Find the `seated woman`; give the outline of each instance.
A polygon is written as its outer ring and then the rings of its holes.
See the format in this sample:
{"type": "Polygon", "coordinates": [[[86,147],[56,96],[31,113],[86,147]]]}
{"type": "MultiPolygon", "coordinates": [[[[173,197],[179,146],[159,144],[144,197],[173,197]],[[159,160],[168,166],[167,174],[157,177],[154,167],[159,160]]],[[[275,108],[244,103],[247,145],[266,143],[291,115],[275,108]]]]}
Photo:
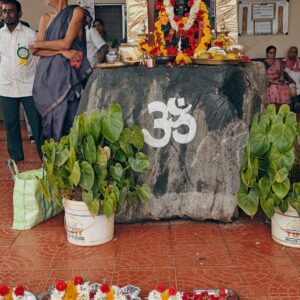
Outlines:
{"type": "Polygon", "coordinates": [[[266,50],[267,59],[264,62],[266,69],[268,83],[267,96],[265,103],[266,107],[269,104],[275,104],[278,109],[282,104],[291,104],[290,90],[288,85],[284,83],[283,72],[283,68],[282,64],[279,59],[275,59],[276,55],[276,46],[269,46],[266,50]]]}
{"type": "Polygon", "coordinates": [[[286,61],[285,62],[285,71],[287,74],[289,78],[289,82],[291,83],[295,90],[293,95],[291,95],[294,108],[295,109],[299,112],[300,97],[300,61],[298,58],[298,48],[295,46],[293,46],[289,48],[286,61]]]}

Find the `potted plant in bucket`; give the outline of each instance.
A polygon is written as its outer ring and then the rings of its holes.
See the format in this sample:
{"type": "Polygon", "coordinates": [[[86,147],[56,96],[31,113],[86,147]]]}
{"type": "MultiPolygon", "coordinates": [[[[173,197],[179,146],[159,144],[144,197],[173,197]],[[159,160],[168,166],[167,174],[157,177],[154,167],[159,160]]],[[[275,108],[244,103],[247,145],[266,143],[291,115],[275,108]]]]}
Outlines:
{"type": "Polygon", "coordinates": [[[300,182],[300,177],[295,176],[295,172],[300,169],[297,159],[295,161],[295,151],[299,145],[296,140],[300,135],[299,124],[297,124],[295,113],[291,112],[288,105],[282,105],[277,113],[274,105],[269,105],[264,113],[259,119],[257,113],[253,119],[245,151],[245,157],[241,167],[240,174],[241,182],[237,197],[239,207],[250,216],[254,216],[258,210],[259,204],[267,217],[271,219],[272,233],[272,238],[276,241],[287,246],[296,247],[300,247],[300,182]]]}
{"type": "Polygon", "coordinates": [[[148,158],[141,150],[144,144],[144,137],[140,128],[136,126],[129,128],[124,128],[124,124],[122,110],[119,104],[112,104],[108,110],[95,111],[90,114],[84,113],[76,118],[68,136],[63,136],[59,142],[52,141],[46,141],[43,147],[43,160],[46,177],[38,182],[47,198],[62,200],[65,208],[67,233],[69,242],[79,245],[97,245],[107,242],[113,238],[114,220],[114,213],[118,213],[123,205],[130,205],[136,208],[141,203],[146,203],[151,196],[150,187],[146,184],[138,184],[139,174],[150,171],[148,158]]]}

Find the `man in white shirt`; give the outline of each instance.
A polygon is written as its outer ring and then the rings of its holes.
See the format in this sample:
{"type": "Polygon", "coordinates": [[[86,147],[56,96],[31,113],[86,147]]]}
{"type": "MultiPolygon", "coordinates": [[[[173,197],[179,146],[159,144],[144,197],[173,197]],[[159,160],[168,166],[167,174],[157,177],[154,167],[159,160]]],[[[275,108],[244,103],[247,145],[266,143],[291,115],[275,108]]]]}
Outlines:
{"type": "Polygon", "coordinates": [[[32,130],[40,158],[42,157],[41,147],[43,140],[41,132],[41,119],[39,114],[34,105],[32,94],[32,90],[37,64],[36,58],[30,53],[29,46],[36,38],[36,33],[29,28],[23,25],[19,21],[22,15],[21,6],[19,2],[15,0],[4,0],[2,6],[2,13],[5,26],[0,29],[0,106],[3,113],[4,122],[7,135],[7,147],[10,158],[18,162],[24,160],[21,132],[20,128],[19,113],[20,104],[22,103],[32,130]]]}
{"type": "Polygon", "coordinates": [[[106,56],[108,52],[108,47],[106,43],[99,33],[95,28],[91,27],[91,19],[88,15],[87,19],[86,34],[87,49],[87,53],[88,59],[93,68],[96,64],[105,62],[106,56]]]}

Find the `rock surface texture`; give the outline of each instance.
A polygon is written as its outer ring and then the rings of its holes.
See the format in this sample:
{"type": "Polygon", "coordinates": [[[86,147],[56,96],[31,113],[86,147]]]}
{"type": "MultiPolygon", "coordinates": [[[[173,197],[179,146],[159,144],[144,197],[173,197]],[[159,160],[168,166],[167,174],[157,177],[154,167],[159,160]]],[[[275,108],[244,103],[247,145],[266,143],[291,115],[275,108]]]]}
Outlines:
{"type": "Polygon", "coordinates": [[[266,89],[265,71],[262,63],[257,62],[234,66],[195,66],[166,68],[162,66],[151,69],[140,67],[129,67],[110,69],[95,69],[89,80],[79,108],[78,113],[95,110],[103,106],[107,107],[111,102],[119,102],[123,109],[127,125],[137,124],[149,133],[143,150],[148,154],[152,169],[150,174],[143,176],[143,180],[149,184],[152,189],[153,196],[148,204],[134,211],[127,207],[123,207],[123,211],[116,219],[120,222],[130,222],[149,219],[157,220],[174,217],[187,217],[197,220],[211,219],[229,222],[237,214],[236,205],[236,194],[239,184],[239,170],[243,155],[243,149],[247,139],[249,126],[254,113],[261,110],[266,89]]]}

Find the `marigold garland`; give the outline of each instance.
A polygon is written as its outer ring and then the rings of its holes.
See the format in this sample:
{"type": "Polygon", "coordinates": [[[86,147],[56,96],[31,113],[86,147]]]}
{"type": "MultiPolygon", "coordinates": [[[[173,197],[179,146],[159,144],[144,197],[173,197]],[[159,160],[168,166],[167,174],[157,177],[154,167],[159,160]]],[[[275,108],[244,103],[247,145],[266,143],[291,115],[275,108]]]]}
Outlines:
{"type": "Polygon", "coordinates": [[[172,25],[166,38],[162,27],[170,23],[168,14],[166,8],[164,3],[172,3],[174,7],[174,1],[168,1],[156,0],[155,6],[158,11],[158,16],[155,22],[155,29],[153,34],[154,42],[148,41],[140,41],[140,48],[146,53],[151,56],[176,56],[175,60],[176,64],[186,64],[191,63],[191,57],[196,56],[207,49],[212,39],[210,22],[208,14],[208,10],[206,5],[202,0],[200,3],[196,19],[202,26],[200,41],[194,38],[195,29],[194,27],[186,26],[190,21],[188,12],[184,17],[175,16],[172,23],[177,22],[178,31],[175,31],[172,25]],[[184,35],[190,42],[191,49],[184,49],[182,52],[178,47],[166,45],[166,39],[171,40],[175,34],[184,35]],[[189,28],[186,31],[182,28],[189,28]]]}

